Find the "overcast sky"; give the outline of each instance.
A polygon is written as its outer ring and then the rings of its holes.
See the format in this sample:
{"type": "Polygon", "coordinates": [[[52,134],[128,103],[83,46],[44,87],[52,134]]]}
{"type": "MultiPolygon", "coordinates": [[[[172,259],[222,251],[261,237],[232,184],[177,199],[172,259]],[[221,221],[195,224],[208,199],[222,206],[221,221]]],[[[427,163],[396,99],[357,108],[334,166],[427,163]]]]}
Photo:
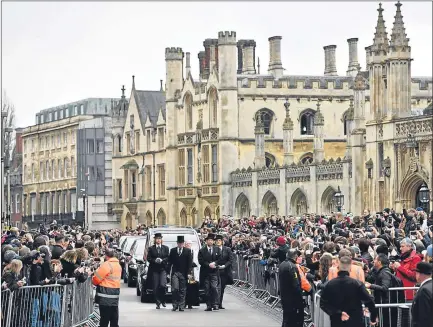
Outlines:
{"type": "MultiPolygon", "coordinates": [[[[348,46],[346,40],[353,37],[359,37],[359,62],[365,70],[365,47],[371,45],[376,24],[378,3],[372,2],[357,3],[353,2],[304,3],[288,2],[237,2],[210,2],[173,3],[165,2],[93,2],[36,2],[32,3],[2,2],[2,87],[16,107],[17,119],[16,125],[22,127],[33,125],[35,113],[43,109],[91,97],[119,97],[121,85],[125,84],[128,96],[131,85],[131,76],[136,75],[136,89],[149,90],[159,90],[160,80],[165,78],[164,48],[173,46],[182,47],[185,52],[191,52],[192,75],[198,78],[198,52],[202,50],[204,38],[216,38],[219,30],[235,30],[239,39],[255,39],[257,43],[256,55],[260,57],[261,73],[266,73],[269,59],[268,36],[282,35],[282,61],[287,74],[323,75],[324,67],[323,45],[337,44],[337,68],[339,74],[344,75],[348,64],[348,46]]],[[[432,2],[403,2],[402,10],[407,34],[412,48],[412,76],[432,76],[432,2]]],[[[396,8],[394,2],[385,2],[383,6],[387,29],[390,34],[396,8]]]]}

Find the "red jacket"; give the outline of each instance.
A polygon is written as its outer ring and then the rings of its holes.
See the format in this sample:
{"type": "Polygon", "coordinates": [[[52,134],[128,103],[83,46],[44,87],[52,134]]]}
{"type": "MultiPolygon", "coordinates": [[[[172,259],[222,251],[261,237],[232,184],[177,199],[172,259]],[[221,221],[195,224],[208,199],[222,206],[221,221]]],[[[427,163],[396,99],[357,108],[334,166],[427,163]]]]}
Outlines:
{"type": "MultiPolygon", "coordinates": [[[[414,287],[416,283],[416,275],[415,270],[417,265],[422,259],[417,255],[414,249],[409,256],[405,259],[400,262],[400,265],[396,272],[396,276],[402,280],[404,287],[414,287]]],[[[413,300],[415,291],[413,290],[406,290],[405,293],[406,300],[413,300]]]]}

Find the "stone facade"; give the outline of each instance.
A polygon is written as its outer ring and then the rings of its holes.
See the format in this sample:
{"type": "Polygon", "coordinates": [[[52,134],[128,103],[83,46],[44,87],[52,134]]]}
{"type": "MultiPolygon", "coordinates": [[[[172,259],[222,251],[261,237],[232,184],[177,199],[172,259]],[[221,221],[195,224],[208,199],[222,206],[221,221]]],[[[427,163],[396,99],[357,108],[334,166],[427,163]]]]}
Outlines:
{"type": "MultiPolygon", "coordinates": [[[[189,63],[190,54],[186,52],[186,69],[184,69],[184,51],[180,48],[172,47],[165,50],[166,71],[165,104],[160,126],[165,129],[164,148],[151,147],[139,155],[126,153],[124,148],[120,159],[113,164],[113,171],[122,185],[131,178],[120,168],[130,160],[138,172],[143,155],[146,163],[154,152],[157,163],[165,163],[166,194],[150,203],[138,199],[128,206],[128,201],[120,203],[117,208],[124,225],[134,225],[144,215],[150,218],[152,213],[164,210],[165,223],[197,226],[205,216],[218,217],[223,214],[242,215],[255,214],[321,212],[334,211],[333,197],[339,186],[345,197],[344,210],[359,213],[365,207],[381,211],[383,206],[398,208],[401,200],[415,206],[414,190],[422,179],[433,189],[430,178],[432,171],[427,166],[428,150],[419,157],[415,172],[406,176],[409,157],[397,156],[394,143],[398,138],[402,143],[407,136],[397,132],[397,127],[406,122],[419,127],[420,149],[427,149],[431,140],[427,134],[431,129],[426,117],[410,117],[412,112],[420,112],[432,102],[432,78],[410,78],[410,48],[402,37],[401,14],[396,15],[397,26],[393,30],[390,43],[385,34],[380,9],[377,29],[373,45],[366,48],[368,54],[365,71],[361,71],[357,51],[358,38],[348,39],[349,55],[346,76],[340,76],[336,70],[336,46],[325,46],[325,76],[297,76],[285,74],[281,50],[282,36],[269,37],[270,59],[267,74],[260,74],[259,59],[255,65],[255,40],[237,40],[236,32],[220,32],[217,39],[207,39],[204,43],[205,51],[199,52],[200,78],[193,80],[189,63]],[[392,175],[382,182],[381,173],[385,159],[392,175]],[[371,158],[377,172],[369,179],[366,163],[371,158]],[[403,182],[412,185],[410,191],[399,191],[403,182]],[[383,158],[378,156],[380,146],[384,149],[383,158]],[[410,184],[415,175],[422,178],[410,184]]],[[[130,132],[129,116],[140,118],[134,103],[136,96],[133,91],[123,126],[123,143],[130,132]]],[[[141,143],[146,142],[146,128],[155,131],[156,122],[134,121],[141,143]]]]}

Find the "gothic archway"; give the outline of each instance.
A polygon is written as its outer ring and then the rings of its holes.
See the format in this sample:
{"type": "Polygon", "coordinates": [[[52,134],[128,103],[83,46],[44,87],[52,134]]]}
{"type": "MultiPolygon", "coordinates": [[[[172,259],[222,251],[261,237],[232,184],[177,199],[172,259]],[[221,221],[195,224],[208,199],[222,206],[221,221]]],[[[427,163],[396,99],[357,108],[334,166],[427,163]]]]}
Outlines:
{"type": "Polygon", "coordinates": [[[212,212],[209,206],[205,208],[204,213],[204,217],[206,218],[208,217],[212,219],[213,218],[212,216],[212,212]]]}
{"type": "Polygon", "coordinates": [[[300,134],[303,135],[313,135],[314,132],[313,128],[314,124],[315,110],[309,108],[304,110],[300,113],[299,119],[300,125],[300,134]]]}
{"type": "Polygon", "coordinates": [[[255,121],[257,121],[257,117],[260,115],[261,120],[263,124],[265,135],[269,135],[272,133],[273,125],[273,121],[275,116],[274,112],[267,108],[263,108],[256,112],[255,117],[255,121]]]}
{"type": "Polygon", "coordinates": [[[128,212],[126,215],[125,222],[126,220],[126,228],[132,228],[132,217],[130,213],[128,212]]]}
{"type": "Polygon", "coordinates": [[[268,217],[272,215],[277,215],[278,213],[278,207],[277,200],[275,196],[271,191],[267,191],[262,200],[262,212],[268,217]]]}
{"type": "Polygon", "coordinates": [[[321,213],[330,213],[334,211],[335,211],[334,201],[334,196],[336,192],[336,191],[332,186],[328,186],[323,193],[321,199],[321,213]]]}
{"type": "Polygon", "coordinates": [[[307,198],[304,192],[299,188],[294,191],[294,192],[291,197],[291,202],[290,200],[291,206],[291,213],[299,216],[304,214],[308,212],[308,205],[307,198]]]}
{"type": "Polygon", "coordinates": [[[146,219],[145,217],[146,222],[146,226],[151,226],[153,223],[152,215],[150,211],[147,211],[146,214],[146,219]]]}
{"type": "Polygon", "coordinates": [[[187,213],[185,208],[183,208],[180,213],[180,226],[187,226],[187,213]]]}
{"type": "Polygon", "coordinates": [[[235,208],[236,218],[240,218],[249,217],[250,215],[250,204],[248,199],[244,193],[240,193],[235,202],[235,208]]]}
{"type": "Polygon", "coordinates": [[[401,184],[400,189],[400,201],[406,205],[406,209],[411,207],[416,208],[419,204],[419,190],[422,184],[425,183],[428,185],[428,181],[424,179],[422,175],[417,172],[409,175],[405,178],[401,184]]]}
{"type": "Polygon", "coordinates": [[[300,163],[305,164],[311,164],[313,161],[313,153],[309,152],[301,156],[300,161],[299,159],[300,163]]]}
{"type": "Polygon", "coordinates": [[[166,215],[163,209],[162,208],[158,211],[157,218],[157,223],[160,225],[166,225],[167,223],[166,219],[166,215]]]}

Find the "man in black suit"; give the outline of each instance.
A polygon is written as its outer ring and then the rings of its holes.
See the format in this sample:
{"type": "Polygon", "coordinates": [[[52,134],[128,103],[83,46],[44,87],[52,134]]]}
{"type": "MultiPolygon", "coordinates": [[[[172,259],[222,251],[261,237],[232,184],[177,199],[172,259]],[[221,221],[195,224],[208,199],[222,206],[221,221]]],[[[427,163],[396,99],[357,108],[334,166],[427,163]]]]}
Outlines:
{"type": "Polygon", "coordinates": [[[220,282],[218,286],[219,296],[219,309],[226,309],[222,305],[223,300],[224,292],[226,285],[231,285],[233,281],[232,272],[233,253],[229,247],[224,246],[223,240],[224,240],[222,235],[216,235],[216,243],[215,247],[220,249],[221,255],[217,262],[217,265],[219,269],[220,282]]]}
{"type": "Polygon", "coordinates": [[[177,236],[177,247],[170,250],[169,258],[168,271],[172,270],[171,271],[171,285],[173,297],[172,302],[173,306],[172,311],[180,310],[178,311],[184,311],[185,305],[185,300],[186,294],[188,273],[189,273],[192,267],[192,253],[190,249],[184,247],[185,241],[184,236],[180,235],[181,236],[177,236]]]}
{"type": "Polygon", "coordinates": [[[205,239],[206,245],[199,251],[198,255],[198,259],[200,266],[200,275],[203,279],[207,305],[206,311],[219,310],[219,298],[218,293],[219,275],[217,263],[221,254],[220,248],[212,246],[214,245],[215,234],[209,233],[205,239]]]}
{"type": "Polygon", "coordinates": [[[169,248],[162,244],[162,233],[155,233],[154,238],[155,244],[149,248],[148,256],[148,260],[150,263],[149,267],[149,271],[152,272],[153,292],[155,297],[156,305],[156,309],[160,309],[160,305],[166,308],[165,299],[165,294],[167,279],[167,274],[166,270],[168,261],[169,253],[169,248]]]}
{"type": "Polygon", "coordinates": [[[433,267],[431,263],[425,262],[419,262],[415,270],[416,272],[416,279],[420,286],[416,294],[411,308],[412,318],[412,327],[433,327],[433,296],[432,273],[433,267]]]}

